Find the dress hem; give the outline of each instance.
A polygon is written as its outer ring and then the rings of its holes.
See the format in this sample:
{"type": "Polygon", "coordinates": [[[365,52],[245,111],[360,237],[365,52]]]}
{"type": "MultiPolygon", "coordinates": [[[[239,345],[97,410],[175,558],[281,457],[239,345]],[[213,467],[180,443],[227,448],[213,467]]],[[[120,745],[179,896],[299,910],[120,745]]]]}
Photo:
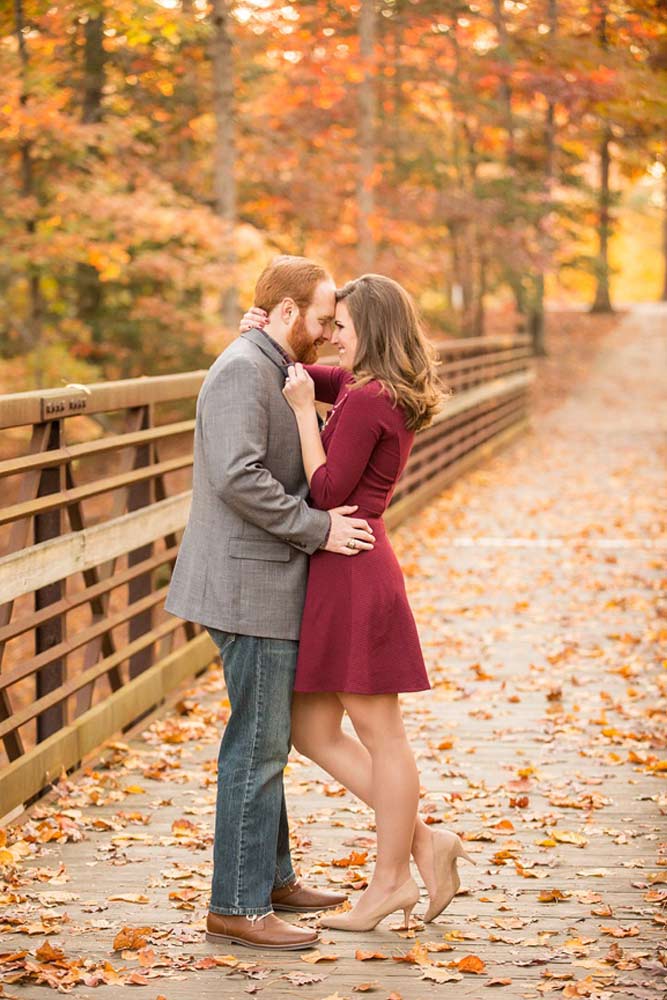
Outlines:
{"type": "Polygon", "coordinates": [[[395,693],[393,694],[408,693],[414,693],[432,690],[432,685],[427,686],[394,688],[370,691],[353,689],[348,687],[343,688],[337,687],[317,687],[309,688],[293,687],[294,693],[352,693],[369,695],[395,693]]]}

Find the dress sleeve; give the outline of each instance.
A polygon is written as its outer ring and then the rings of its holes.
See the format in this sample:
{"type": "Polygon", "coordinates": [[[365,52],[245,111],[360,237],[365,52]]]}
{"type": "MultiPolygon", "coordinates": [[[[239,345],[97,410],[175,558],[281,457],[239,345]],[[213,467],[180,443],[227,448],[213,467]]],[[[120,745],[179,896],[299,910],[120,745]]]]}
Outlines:
{"type": "Polygon", "coordinates": [[[386,401],[365,390],[352,390],[343,404],[328,446],[326,462],[315,470],[311,478],[310,493],[314,505],[319,509],[328,510],[344,504],[359,482],[385,426],[386,401]]]}
{"type": "Polygon", "coordinates": [[[304,367],[315,383],[315,397],[318,402],[329,403],[334,403],[344,385],[352,380],[352,376],[346,370],[334,365],[305,365],[304,367]]]}

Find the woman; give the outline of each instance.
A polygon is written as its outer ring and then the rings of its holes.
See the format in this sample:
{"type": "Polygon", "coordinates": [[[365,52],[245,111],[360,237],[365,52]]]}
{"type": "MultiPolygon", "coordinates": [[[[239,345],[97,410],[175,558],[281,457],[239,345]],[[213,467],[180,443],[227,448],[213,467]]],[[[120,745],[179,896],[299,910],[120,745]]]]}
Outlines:
{"type": "Polygon", "coordinates": [[[322,917],[322,925],[341,930],[370,930],[392,911],[403,910],[406,927],[420,892],[409,871],[412,852],[432,900],[424,919],[431,920],[446,908],[459,886],[455,859],[467,856],[458,837],[448,831],[434,832],[418,818],[419,777],[402,721],[397,693],[430,688],[401,572],[381,519],[407,462],[416,431],[429,424],[441,400],[433,357],[409,296],[399,284],[384,276],[369,274],[348,283],[338,293],[332,343],[338,348],[340,367],[295,364],[289,368],[283,395],[295,413],[312,504],[321,509],[353,504],[373,528],[375,547],[349,560],[321,550],[311,556],[293,699],[292,736],[294,746],[375,809],[378,860],[371,880],[352,912],[322,917]],[[314,400],[334,404],[321,435],[314,400]],[[359,739],[346,735],[340,726],[346,711],[359,739]]]}

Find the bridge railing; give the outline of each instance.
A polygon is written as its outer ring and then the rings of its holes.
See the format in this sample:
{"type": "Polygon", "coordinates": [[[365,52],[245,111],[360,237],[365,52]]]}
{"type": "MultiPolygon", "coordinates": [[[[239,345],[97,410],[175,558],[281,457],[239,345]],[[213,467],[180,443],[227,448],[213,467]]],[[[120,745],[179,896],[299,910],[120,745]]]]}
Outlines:
{"type": "MultiPolygon", "coordinates": [[[[195,402],[205,371],[0,396],[0,428],[3,440],[0,468],[0,699],[0,817],[35,796],[104,741],[159,704],[171,689],[206,667],[216,653],[205,631],[165,614],[162,606],[189,507],[195,402]]],[[[386,519],[393,528],[465,469],[526,426],[531,369],[530,338],[514,336],[439,343],[443,380],[454,392],[437,422],[418,435],[411,458],[386,519]]]]}

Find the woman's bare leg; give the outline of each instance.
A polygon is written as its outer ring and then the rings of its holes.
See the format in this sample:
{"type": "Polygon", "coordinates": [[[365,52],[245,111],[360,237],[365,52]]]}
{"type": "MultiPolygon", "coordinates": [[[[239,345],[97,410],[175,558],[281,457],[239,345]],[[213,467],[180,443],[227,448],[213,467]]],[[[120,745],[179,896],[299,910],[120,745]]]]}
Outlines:
{"type": "MultiPolygon", "coordinates": [[[[371,808],[375,808],[373,792],[372,761],[369,751],[359,740],[343,731],[341,725],[345,707],[337,694],[328,692],[308,693],[294,692],[292,707],[292,740],[297,751],[309,758],[371,808]]],[[[433,851],[433,832],[417,815],[411,848],[413,856],[428,889],[432,888],[434,876],[433,851]]],[[[371,696],[358,696],[365,699],[371,696]]]]}
{"type": "Polygon", "coordinates": [[[416,765],[405,732],[396,694],[361,695],[345,693],[338,696],[371,760],[371,796],[375,812],[377,843],[377,856],[375,869],[368,887],[359,899],[355,911],[359,917],[372,910],[410,877],[410,858],[419,798],[419,779],[416,765]]]}

